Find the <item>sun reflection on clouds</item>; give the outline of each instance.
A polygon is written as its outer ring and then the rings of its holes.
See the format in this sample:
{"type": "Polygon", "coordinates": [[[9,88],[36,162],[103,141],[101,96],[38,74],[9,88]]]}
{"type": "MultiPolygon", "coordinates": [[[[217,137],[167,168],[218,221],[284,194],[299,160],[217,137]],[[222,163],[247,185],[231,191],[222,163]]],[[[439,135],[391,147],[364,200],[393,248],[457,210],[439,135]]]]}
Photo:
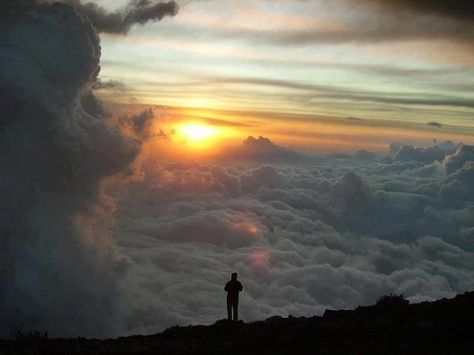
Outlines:
{"type": "Polygon", "coordinates": [[[246,223],[239,226],[240,229],[248,234],[256,236],[260,234],[260,229],[257,225],[249,223],[246,223]]]}
{"type": "Polygon", "coordinates": [[[269,270],[271,263],[271,257],[269,251],[263,249],[259,249],[250,253],[247,258],[247,262],[251,276],[255,279],[261,279],[259,280],[265,279],[268,275],[269,270]]]}
{"type": "Polygon", "coordinates": [[[258,224],[257,219],[254,215],[249,215],[245,213],[238,213],[232,212],[234,213],[226,213],[225,216],[228,222],[232,225],[234,230],[246,236],[250,236],[255,237],[261,236],[263,233],[262,227],[258,224]]]}
{"type": "Polygon", "coordinates": [[[249,223],[245,222],[234,225],[234,230],[238,231],[238,232],[243,234],[246,236],[257,237],[261,236],[262,232],[260,227],[255,224],[250,222],[249,223]]]}
{"type": "Polygon", "coordinates": [[[268,251],[264,250],[259,250],[251,253],[249,257],[249,262],[253,267],[260,268],[267,268],[270,264],[270,255],[268,251]]]}

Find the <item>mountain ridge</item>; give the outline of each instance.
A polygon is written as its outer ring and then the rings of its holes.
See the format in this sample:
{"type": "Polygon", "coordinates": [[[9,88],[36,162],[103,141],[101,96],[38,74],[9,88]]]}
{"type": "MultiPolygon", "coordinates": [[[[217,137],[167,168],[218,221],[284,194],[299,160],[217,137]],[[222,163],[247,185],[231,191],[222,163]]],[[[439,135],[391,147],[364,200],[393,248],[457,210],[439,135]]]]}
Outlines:
{"type": "Polygon", "coordinates": [[[176,354],[374,354],[474,354],[474,337],[471,332],[474,327],[474,292],[468,292],[452,298],[414,304],[390,303],[359,307],[354,310],[327,310],[323,316],[282,318],[278,316],[271,317],[263,321],[249,323],[220,320],[211,325],[175,326],[157,334],[145,336],[140,335],[103,340],[79,338],[75,339],[49,339],[39,334],[18,336],[16,341],[0,340],[0,354],[176,354]]]}

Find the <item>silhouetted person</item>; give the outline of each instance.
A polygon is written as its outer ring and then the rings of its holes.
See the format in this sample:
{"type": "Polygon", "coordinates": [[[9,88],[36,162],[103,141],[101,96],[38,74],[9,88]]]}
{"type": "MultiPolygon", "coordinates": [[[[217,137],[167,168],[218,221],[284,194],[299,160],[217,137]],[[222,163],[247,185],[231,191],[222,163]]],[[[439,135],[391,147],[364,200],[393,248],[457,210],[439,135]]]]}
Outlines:
{"type": "Polygon", "coordinates": [[[238,312],[239,294],[243,289],[242,285],[237,279],[237,273],[232,273],[231,280],[227,282],[224,289],[227,291],[227,304],[228,320],[232,320],[237,321],[238,319],[238,312]],[[232,310],[233,312],[233,318],[232,315],[232,310]]]}

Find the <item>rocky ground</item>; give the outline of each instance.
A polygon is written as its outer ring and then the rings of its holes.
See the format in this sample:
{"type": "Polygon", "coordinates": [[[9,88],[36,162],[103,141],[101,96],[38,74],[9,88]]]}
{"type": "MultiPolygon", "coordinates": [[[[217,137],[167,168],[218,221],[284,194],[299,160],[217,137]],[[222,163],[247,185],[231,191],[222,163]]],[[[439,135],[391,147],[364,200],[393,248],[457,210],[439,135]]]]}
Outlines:
{"type": "Polygon", "coordinates": [[[321,317],[299,318],[290,318],[273,317],[266,320],[247,324],[240,322],[219,321],[209,326],[172,327],[162,333],[146,336],[134,336],[107,340],[79,339],[48,339],[37,334],[25,335],[14,341],[0,341],[0,354],[223,354],[227,355],[232,354],[474,354],[474,291],[449,299],[410,305],[406,304],[384,304],[358,308],[350,311],[328,311],[321,317]]]}

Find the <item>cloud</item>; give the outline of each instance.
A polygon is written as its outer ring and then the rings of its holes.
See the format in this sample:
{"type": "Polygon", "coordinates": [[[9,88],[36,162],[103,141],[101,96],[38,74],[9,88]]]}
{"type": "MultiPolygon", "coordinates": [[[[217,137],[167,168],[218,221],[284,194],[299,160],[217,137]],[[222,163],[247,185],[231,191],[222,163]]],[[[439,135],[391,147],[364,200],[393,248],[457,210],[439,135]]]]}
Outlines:
{"type": "MultiPolygon", "coordinates": [[[[314,4],[309,1],[303,1],[305,12],[317,18],[323,13],[338,13],[337,24],[334,28],[317,25],[310,26],[306,29],[281,28],[276,30],[260,30],[248,29],[236,31],[232,30],[221,30],[219,36],[230,38],[242,38],[252,42],[288,46],[300,46],[314,44],[338,44],[351,43],[362,44],[394,42],[417,40],[428,41],[446,41],[462,44],[465,50],[472,51],[472,43],[474,36],[474,17],[471,3],[461,0],[453,3],[448,0],[414,2],[407,0],[394,1],[370,0],[349,1],[345,0],[333,0],[314,4]]],[[[323,22],[328,19],[323,17],[323,22]]]]}
{"type": "Polygon", "coordinates": [[[371,197],[371,192],[362,179],[362,178],[353,172],[349,172],[344,174],[341,180],[334,187],[335,195],[340,197],[344,202],[346,209],[353,209],[362,212],[366,204],[370,201],[371,197]]]}
{"type": "Polygon", "coordinates": [[[451,174],[459,169],[461,169],[466,163],[470,161],[474,161],[474,146],[470,145],[466,145],[460,144],[454,153],[454,154],[447,155],[443,161],[443,165],[445,168],[447,174],[451,174]]]}
{"type": "Polygon", "coordinates": [[[96,90],[110,89],[118,91],[123,91],[126,87],[124,83],[120,81],[115,80],[103,81],[100,79],[98,77],[92,87],[95,91],[96,90]]]}
{"type": "Polygon", "coordinates": [[[277,145],[267,138],[260,136],[257,138],[250,136],[239,146],[233,147],[226,150],[220,155],[220,159],[226,159],[230,161],[244,160],[251,161],[274,162],[284,162],[282,161],[297,163],[310,158],[311,157],[305,155],[277,145]]]}
{"type": "Polygon", "coordinates": [[[441,123],[433,121],[429,121],[431,122],[427,122],[427,125],[432,127],[441,128],[444,126],[441,123]]]}
{"type": "Polygon", "coordinates": [[[355,159],[364,160],[374,160],[377,156],[377,155],[371,152],[364,149],[360,150],[358,150],[358,151],[353,154],[355,155],[353,155],[355,159]]]}
{"type": "MultiPolygon", "coordinates": [[[[362,304],[371,304],[382,294],[392,292],[403,293],[413,302],[448,297],[472,288],[474,274],[472,229],[474,225],[472,163],[468,162],[454,174],[448,174],[440,161],[413,162],[407,163],[364,153],[364,160],[350,155],[343,158],[330,157],[307,160],[305,164],[291,165],[281,161],[264,162],[264,158],[233,161],[225,160],[206,163],[152,164],[143,181],[124,189],[116,238],[122,250],[133,260],[126,278],[127,289],[133,289],[133,296],[128,296],[125,331],[150,333],[174,324],[210,323],[225,316],[225,295],[222,288],[231,272],[237,271],[244,286],[240,309],[243,319],[249,321],[280,315],[306,316],[321,313],[328,308],[352,308],[362,304]],[[449,186],[454,182],[464,185],[463,189],[449,186]],[[394,169],[397,164],[403,164],[403,169],[394,169]]],[[[465,147],[463,152],[452,153],[467,158],[465,147]]],[[[443,148],[453,146],[440,143],[443,148]]]]}
{"type": "Polygon", "coordinates": [[[269,188],[273,188],[277,187],[281,185],[284,179],[282,175],[271,166],[266,165],[257,168],[248,172],[240,177],[243,192],[250,192],[254,191],[263,187],[269,188]]]}
{"type": "Polygon", "coordinates": [[[474,103],[468,99],[460,99],[449,97],[442,95],[434,95],[430,97],[426,97],[414,98],[412,94],[404,93],[384,93],[360,90],[356,90],[330,85],[320,85],[288,80],[269,79],[252,77],[206,77],[194,82],[187,83],[188,86],[199,86],[205,84],[217,84],[224,85],[241,84],[257,86],[271,87],[302,91],[301,97],[309,103],[324,99],[347,100],[357,102],[365,102],[378,103],[388,105],[423,106],[430,105],[435,107],[442,106],[447,106],[467,108],[474,108],[474,103]]]}
{"type": "MultiPolygon", "coordinates": [[[[419,40],[439,41],[443,40],[452,41],[464,44],[469,50],[474,36],[473,16],[460,17],[456,16],[449,16],[449,12],[422,11],[415,6],[395,6],[389,2],[365,0],[356,1],[338,0],[334,0],[313,4],[309,1],[301,2],[300,6],[306,14],[327,22],[326,12],[333,12],[338,14],[334,27],[325,26],[314,22],[309,24],[306,28],[287,26],[274,27],[270,29],[260,28],[233,28],[226,26],[214,27],[196,26],[190,25],[181,27],[178,31],[165,34],[169,36],[187,38],[197,31],[205,38],[214,39],[243,40],[253,43],[282,46],[299,46],[312,44],[379,43],[398,41],[419,40]]],[[[302,16],[302,21],[307,21],[307,17],[302,16]]]]}
{"type": "Polygon", "coordinates": [[[167,138],[167,136],[162,130],[158,128],[155,124],[157,120],[155,116],[154,108],[153,107],[142,110],[136,114],[131,114],[123,115],[117,118],[118,124],[121,127],[122,131],[139,140],[140,141],[144,141],[153,138],[167,138]]]}
{"type": "Polygon", "coordinates": [[[0,21],[3,35],[0,39],[0,100],[2,108],[0,151],[0,255],[0,337],[6,337],[18,329],[27,330],[44,329],[54,336],[104,336],[117,334],[116,318],[120,295],[118,282],[126,272],[128,261],[118,250],[111,236],[115,203],[106,193],[107,179],[127,169],[140,151],[139,142],[127,138],[117,129],[108,124],[104,110],[90,89],[94,84],[99,71],[100,49],[99,39],[91,23],[69,6],[59,3],[50,4],[32,1],[16,1],[3,3],[0,21]]]}
{"type": "Polygon", "coordinates": [[[409,10],[421,13],[426,13],[453,17],[459,19],[471,21],[474,20],[474,4],[468,0],[459,0],[455,1],[445,0],[423,0],[419,1],[401,0],[391,0],[387,1],[373,0],[362,0],[371,3],[378,4],[384,7],[390,7],[394,9],[405,10],[409,10]]]}
{"type": "Polygon", "coordinates": [[[390,150],[395,160],[405,162],[412,162],[431,163],[435,161],[440,161],[444,160],[446,156],[453,153],[456,149],[455,144],[449,141],[439,144],[435,142],[434,146],[421,148],[411,145],[405,145],[401,143],[392,143],[390,146],[390,150]]]}
{"type": "MultiPolygon", "coordinates": [[[[467,200],[471,201],[474,197],[474,160],[469,160],[471,161],[466,161],[464,165],[449,176],[446,180],[440,191],[440,196],[446,199],[451,201],[460,200],[467,200]]],[[[451,165],[449,169],[453,169],[451,165]]]]}
{"type": "Polygon", "coordinates": [[[364,121],[363,119],[355,117],[347,117],[346,119],[350,121],[364,121]]]}
{"type": "Polygon", "coordinates": [[[98,32],[102,32],[116,34],[126,34],[135,24],[143,25],[148,22],[153,21],[159,21],[168,16],[174,16],[178,13],[179,7],[175,1],[169,1],[165,2],[150,0],[132,0],[123,8],[114,12],[109,12],[105,9],[94,2],[86,2],[82,0],[61,0],[65,3],[72,6],[80,13],[85,16],[91,21],[98,32]]]}

